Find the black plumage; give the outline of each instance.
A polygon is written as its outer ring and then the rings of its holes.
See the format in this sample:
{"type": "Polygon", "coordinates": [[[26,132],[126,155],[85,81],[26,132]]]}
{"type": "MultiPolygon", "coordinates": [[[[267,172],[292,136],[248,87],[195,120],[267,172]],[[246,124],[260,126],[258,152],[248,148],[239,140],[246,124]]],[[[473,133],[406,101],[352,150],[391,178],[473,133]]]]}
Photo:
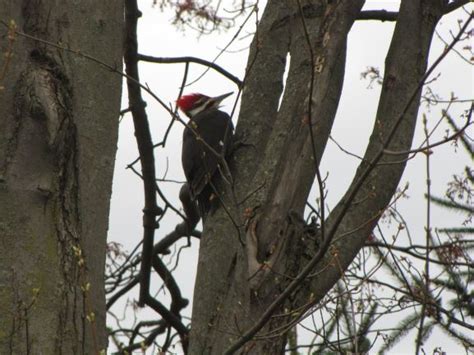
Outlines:
{"type": "Polygon", "coordinates": [[[231,147],[234,128],[230,116],[226,113],[217,109],[209,109],[195,115],[189,122],[183,133],[182,164],[185,175],[189,185],[192,199],[198,201],[201,217],[205,217],[209,211],[214,201],[219,199],[217,197],[213,198],[213,194],[216,195],[215,188],[217,180],[221,177],[221,173],[222,169],[219,170],[220,158],[215,153],[220,155],[226,157],[231,147]],[[215,152],[209,149],[206,144],[213,149],[215,152]]]}

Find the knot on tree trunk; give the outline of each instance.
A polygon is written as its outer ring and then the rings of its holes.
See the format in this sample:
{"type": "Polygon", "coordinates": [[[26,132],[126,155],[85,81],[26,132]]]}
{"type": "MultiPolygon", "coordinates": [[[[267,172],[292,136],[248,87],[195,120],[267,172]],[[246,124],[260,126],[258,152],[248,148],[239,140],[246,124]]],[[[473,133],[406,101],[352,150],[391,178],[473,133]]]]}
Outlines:
{"type": "Polygon", "coordinates": [[[279,238],[274,239],[272,243],[266,252],[266,259],[261,262],[258,258],[258,239],[257,226],[259,222],[259,216],[254,217],[248,224],[246,235],[246,243],[248,264],[249,282],[254,295],[261,299],[273,300],[282,289],[297,275],[304,265],[317,251],[319,247],[319,226],[313,218],[309,224],[296,211],[290,211],[281,226],[281,233],[279,233],[279,238]],[[275,288],[274,283],[280,284],[281,287],[275,288]]]}

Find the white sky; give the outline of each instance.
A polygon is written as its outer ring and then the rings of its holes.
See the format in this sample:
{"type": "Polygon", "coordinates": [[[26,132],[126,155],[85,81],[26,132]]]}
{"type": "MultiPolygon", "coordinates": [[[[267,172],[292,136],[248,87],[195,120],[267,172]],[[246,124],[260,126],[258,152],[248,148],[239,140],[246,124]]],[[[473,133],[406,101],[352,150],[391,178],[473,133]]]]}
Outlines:
{"type": "MultiPolygon", "coordinates": [[[[358,21],[350,33],[346,74],[343,93],[332,135],[344,148],[363,156],[374,120],[379,93],[379,86],[375,83],[372,89],[367,89],[369,81],[361,79],[360,75],[369,65],[383,69],[384,57],[388,48],[394,24],[371,21],[358,21]]],[[[140,180],[125,166],[138,156],[131,117],[127,114],[121,122],[111,208],[109,240],[121,243],[129,252],[142,238],[143,189],[140,180]]],[[[172,12],[163,13],[151,7],[152,0],[139,1],[143,15],[139,23],[139,51],[144,54],[165,57],[185,56],[190,55],[212,61],[233,35],[238,25],[226,32],[199,37],[191,30],[184,32],[178,30],[171,24],[172,12]]],[[[408,200],[401,201],[398,206],[404,213],[412,234],[425,238],[423,228],[426,217],[425,186],[425,158],[421,154],[409,162],[400,186],[409,181],[408,200]]],[[[358,163],[356,159],[349,157],[330,142],[326,150],[321,166],[322,175],[329,174],[327,185],[329,191],[328,200],[329,207],[334,207],[351,181],[358,163]]],[[[459,98],[472,98],[473,88],[472,68],[455,55],[450,54],[435,73],[443,73],[432,88],[447,99],[453,90],[459,98]]],[[[140,68],[141,81],[147,85],[166,102],[175,103],[184,70],[184,64],[149,64],[143,63],[140,68]]],[[[436,148],[431,158],[432,168],[432,190],[439,196],[443,194],[453,173],[460,173],[466,165],[471,163],[466,155],[456,154],[451,144],[436,148]]],[[[180,162],[182,125],[174,124],[166,148],[156,151],[157,176],[161,178],[167,169],[166,179],[184,180],[180,162]]],[[[182,251],[180,264],[175,275],[181,287],[182,293],[192,300],[198,245],[194,240],[193,247],[182,251]]],[[[188,88],[184,92],[201,92],[214,95],[237,90],[234,84],[210,70],[203,79],[188,88]]],[[[155,143],[160,141],[171,117],[145,94],[149,119],[155,143]]],[[[242,79],[245,67],[247,50],[223,54],[216,63],[242,79]]],[[[449,226],[460,222],[461,216],[449,214],[435,207],[431,217],[437,227],[449,226]]],[[[171,231],[181,219],[169,212],[155,235],[155,242],[171,231]]],[[[441,20],[440,31],[449,39],[449,29],[456,33],[457,21],[462,12],[457,12],[441,20]]],[[[429,345],[424,349],[431,354],[434,347],[442,345],[444,350],[451,354],[462,349],[449,342],[441,341],[439,336],[433,336],[429,345]]],[[[181,185],[173,183],[162,183],[161,187],[169,200],[179,206],[178,192],[181,185]]],[[[422,106],[420,113],[426,113],[431,128],[440,117],[441,107],[435,107],[428,111],[422,106]]],[[[366,8],[397,8],[397,1],[368,1],[366,8]]],[[[391,353],[413,353],[413,340],[409,337],[391,353]]],[[[188,82],[202,73],[205,67],[191,64],[188,82]]],[[[434,41],[431,59],[436,58],[445,47],[438,41],[434,41]]],[[[231,50],[247,48],[251,37],[235,42],[231,50]]],[[[156,313],[145,309],[138,312],[140,317],[156,319],[156,313]]],[[[423,132],[419,125],[415,138],[415,146],[423,140],[423,132]]],[[[433,141],[444,137],[446,125],[434,135],[433,141]]],[[[233,104],[232,97],[224,103],[223,109],[230,112],[233,104]]],[[[465,109],[467,105],[458,105],[451,112],[455,118],[461,112],[457,107],[465,109]]],[[[157,278],[151,278],[156,290],[161,284],[157,278]]],[[[192,304],[183,313],[190,317],[192,304]]],[[[138,286],[131,295],[136,298],[138,286]]],[[[474,134],[472,129],[468,133],[472,138],[474,134]]]]}

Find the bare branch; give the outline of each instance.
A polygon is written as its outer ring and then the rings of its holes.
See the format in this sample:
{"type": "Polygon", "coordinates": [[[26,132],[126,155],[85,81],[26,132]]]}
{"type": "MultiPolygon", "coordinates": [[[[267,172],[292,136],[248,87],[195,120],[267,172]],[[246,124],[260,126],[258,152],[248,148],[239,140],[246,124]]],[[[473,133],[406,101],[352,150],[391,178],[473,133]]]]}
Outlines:
{"type": "Polygon", "coordinates": [[[444,14],[447,14],[454,11],[470,2],[469,0],[454,0],[446,5],[444,10],[444,14]]]}
{"type": "Polygon", "coordinates": [[[153,150],[153,145],[146,112],[144,107],[140,89],[136,82],[139,82],[139,78],[137,54],[137,22],[140,15],[136,1],[125,1],[125,14],[126,20],[125,35],[126,33],[125,44],[126,44],[124,58],[126,71],[129,76],[135,79],[135,81],[127,80],[130,104],[135,130],[135,134],[139,151],[144,184],[144,191],[145,205],[143,211],[143,224],[144,234],[143,238],[142,259],[140,284],[140,296],[138,304],[143,307],[149,291],[154,234],[156,226],[155,218],[163,212],[157,205],[156,194],[156,183],[155,164],[153,150]]]}
{"type": "Polygon", "coordinates": [[[209,67],[215,70],[219,73],[233,82],[240,88],[242,87],[243,83],[242,81],[215,63],[199,58],[189,56],[183,57],[177,57],[173,58],[167,57],[156,57],[142,54],[138,54],[138,60],[145,61],[155,63],[167,64],[186,63],[194,63],[209,67]]]}
{"type": "Polygon", "coordinates": [[[383,22],[388,21],[395,21],[397,20],[398,12],[383,10],[365,10],[367,11],[362,11],[357,18],[357,20],[378,20],[383,22]]]}

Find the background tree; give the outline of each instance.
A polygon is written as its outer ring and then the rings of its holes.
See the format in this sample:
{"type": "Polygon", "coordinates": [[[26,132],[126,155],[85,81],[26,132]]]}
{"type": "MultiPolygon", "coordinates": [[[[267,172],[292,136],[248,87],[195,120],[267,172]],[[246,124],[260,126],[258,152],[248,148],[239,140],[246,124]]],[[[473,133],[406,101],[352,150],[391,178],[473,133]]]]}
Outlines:
{"type": "Polygon", "coordinates": [[[104,275],[105,251],[112,177],[116,148],[121,90],[119,76],[89,60],[78,52],[87,53],[112,67],[121,68],[123,3],[115,1],[58,2],[54,1],[0,1],[0,106],[2,110],[0,127],[0,354],[62,353],[73,354],[98,353],[106,349],[104,275]]]}

